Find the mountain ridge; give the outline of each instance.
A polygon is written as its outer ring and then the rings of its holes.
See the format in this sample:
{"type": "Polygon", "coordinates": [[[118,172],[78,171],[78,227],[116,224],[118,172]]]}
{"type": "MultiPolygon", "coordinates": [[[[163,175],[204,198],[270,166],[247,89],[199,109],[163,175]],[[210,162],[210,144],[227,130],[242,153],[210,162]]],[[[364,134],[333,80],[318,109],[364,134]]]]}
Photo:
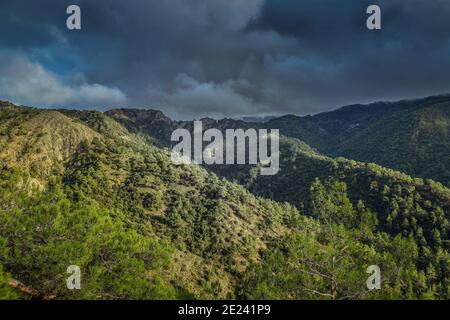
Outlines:
{"type": "MultiPolygon", "coordinates": [[[[396,102],[378,102],[365,105],[357,104],[343,107],[332,111],[309,116],[286,115],[264,122],[248,122],[232,119],[223,119],[219,120],[209,119],[205,121],[204,128],[230,128],[279,129],[281,135],[299,139],[324,154],[334,157],[340,156],[364,162],[372,162],[416,176],[424,178],[431,178],[450,186],[450,126],[450,116],[448,112],[450,108],[450,94],[446,94],[420,99],[401,100],[396,102]]],[[[118,110],[105,112],[135,132],[141,131],[155,137],[165,145],[170,146],[170,133],[177,128],[192,128],[192,121],[175,121],[163,115],[164,121],[154,120],[151,115],[156,111],[150,111],[144,118],[150,122],[141,121],[135,122],[126,120],[126,114],[136,112],[123,109],[118,110]]]]}
{"type": "MultiPolygon", "coordinates": [[[[415,178],[403,173],[376,165],[323,155],[298,139],[282,136],[280,140],[281,152],[280,173],[272,177],[260,177],[256,166],[227,166],[216,168],[203,168],[199,166],[174,166],[170,160],[170,134],[172,129],[180,127],[192,129],[192,122],[175,122],[157,111],[122,111],[109,112],[35,109],[8,105],[0,109],[1,155],[17,149],[14,141],[27,141],[35,135],[38,142],[47,140],[45,132],[50,130],[56,136],[42,146],[43,150],[31,149],[19,158],[3,157],[0,184],[0,298],[5,287],[7,295],[15,294],[27,298],[28,294],[10,290],[8,284],[22,283],[40,293],[36,297],[56,296],[63,299],[80,298],[173,298],[316,299],[326,296],[336,300],[350,296],[357,298],[448,298],[450,294],[450,261],[448,236],[450,231],[450,190],[438,182],[415,178]],[[69,261],[78,263],[83,269],[87,290],[77,294],[64,291],[64,281],[58,282],[69,261]],[[383,271],[383,291],[365,292],[367,265],[380,264],[383,271]],[[40,161],[39,154],[53,154],[52,162],[40,161]],[[34,189],[29,179],[40,179],[42,187],[34,189]],[[318,264],[323,276],[311,277],[318,264]],[[57,142],[68,138],[74,144],[57,142]],[[335,255],[340,255],[339,263],[335,264],[335,255]]],[[[217,126],[221,129],[254,127],[253,123],[225,119],[217,121],[210,119],[204,127],[217,126]]]]}

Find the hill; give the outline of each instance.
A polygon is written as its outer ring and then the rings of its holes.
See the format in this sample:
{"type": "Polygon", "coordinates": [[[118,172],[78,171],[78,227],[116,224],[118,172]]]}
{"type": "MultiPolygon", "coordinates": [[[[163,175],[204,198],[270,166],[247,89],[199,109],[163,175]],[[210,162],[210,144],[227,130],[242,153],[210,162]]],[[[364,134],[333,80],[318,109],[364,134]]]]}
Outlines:
{"type": "MultiPolygon", "coordinates": [[[[376,215],[377,225],[376,230],[394,236],[411,237],[418,246],[418,257],[420,268],[434,270],[432,261],[443,252],[448,252],[450,244],[448,240],[449,231],[450,197],[450,190],[441,184],[434,181],[415,178],[403,173],[377,165],[339,158],[334,159],[319,153],[303,142],[296,139],[282,137],[280,155],[281,160],[280,173],[274,176],[259,176],[257,168],[250,166],[206,166],[207,169],[228,179],[236,181],[245,186],[256,195],[293,204],[302,212],[317,219],[316,208],[311,205],[314,194],[314,185],[318,182],[331,188],[340,183],[342,188],[338,193],[347,197],[354,208],[362,205],[376,215]]],[[[223,130],[228,126],[232,128],[244,128],[255,127],[256,124],[226,120],[212,121],[203,122],[206,128],[213,127],[223,130]]],[[[144,125],[138,126],[129,125],[130,129],[148,135],[152,135],[152,125],[144,125]]],[[[172,122],[172,127],[192,128],[192,124],[187,122],[172,122]]],[[[415,103],[405,102],[406,107],[416,110],[415,103]]],[[[374,113],[385,113],[376,108],[374,113]]],[[[392,114],[398,116],[397,112],[390,110],[392,114]]],[[[349,114],[353,114],[352,110],[347,110],[349,114]]],[[[165,137],[164,144],[169,145],[165,137]]],[[[371,118],[367,123],[374,122],[371,118]]],[[[405,108],[396,105],[395,108],[405,108]]],[[[391,109],[391,105],[384,108],[391,109]]],[[[122,113],[129,112],[122,109],[122,113]]],[[[444,271],[444,278],[448,277],[444,271]]]]}
{"type": "MultiPolygon", "coordinates": [[[[233,297],[235,293],[236,275],[242,272],[249,263],[258,259],[259,251],[266,247],[266,243],[286,233],[298,214],[296,209],[287,205],[256,198],[239,186],[223,181],[199,168],[183,168],[173,166],[167,153],[148,144],[108,117],[98,112],[52,111],[14,107],[1,109],[7,124],[14,123],[16,128],[27,128],[33,124],[34,131],[27,133],[32,140],[35,135],[40,151],[21,152],[20,160],[4,156],[0,194],[2,198],[0,236],[9,252],[8,258],[3,257],[4,269],[12,274],[15,280],[39,291],[38,296],[71,297],[70,293],[63,289],[64,281],[56,285],[52,272],[64,275],[66,267],[76,262],[89,270],[89,277],[102,283],[92,283],[93,289],[86,297],[152,297],[151,290],[164,290],[160,297],[184,295],[207,298],[233,297]],[[106,263],[116,263],[114,255],[127,255],[124,250],[149,255],[153,252],[140,252],[139,244],[149,242],[158,255],[166,256],[171,252],[171,260],[162,267],[157,260],[153,262],[158,268],[139,266],[143,272],[156,273],[162,283],[149,288],[145,285],[137,293],[130,289],[132,284],[122,283],[124,293],[114,287],[113,292],[98,288],[106,279],[95,279],[95,273],[108,266],[90,251],[89,242],[99,244],[93,232],[97,228],[117,228],[118,239],[107,240],[106,263]],[[17,224],[31,229],[26,237],[15,237],[17,224]],[[62,231],[51,227],[67,214],[69,226],[60,221],[62,231]],[[75,239],[77,228],[84,224],[88,229],[81,232],[87,238],[75,239]],[[77,133],[77,139],[67,137],[73,144],[59,143],[71,132],[77,133]],[[111,220],[111,226],[96,225],[95,221],[111,220]],[[45,139],[47,131],[60,136],[56,139],[45,139]],[[42,187],[36,190],[30,182],[38,180],[42,187]],[[120,237],[130,240],[116,248],[120,237]],[[49,263],[56,265],[51,270],[45,271],[49,263]],[[43,162],[41,155],[53,155],[43,162]],[[40,244],[36,237],[45,237],[45,241],[40,244]],[[65,252],[70,245],[74,246],[73,251],[65,252]],[[72,216],[76,213],[83,214],[84,218],[72,216]],[[14,213],[9,207],[14,203],[14,213]],[[85,246],[85,252],[78,246],[85,246]]],[[[13,154],[18,145],[17,141],[27,140],[13,131],[12,142],[4,144],[2,155],[13,154]]],[[[126,270],[118,271],[110,280],[117,283],[126,270]]],[[[137,271],[131,271],[131,279],[137,271]]]]}
{"type": "Polygon", "coordinates": [[[1,124],[0,139],[0,147],[2,151],[0,154],[0,162],[4,165],[17,165],[30,171],[36,176],[48,176],[53,169],[62,172],[58,165],[69,159],[72,154],[76,152],[77,148],[81,141],[91,141],[95,138],[101,137],[98,133],[88,127],[82,125],[78,122],[56,111],[50,110],[41,111],[30,108],[21,108],[0,102],[0,120],[1,124]]]}
{"type": "MultiPolygon", "coordinates": [[[[223,171],[223,175],[238,172],[237,179],[249,189],[220,177],[199,166],[174,166],[170,160],[169,151],[163,147],[167,126],[182,125],[189,128],[190,122],[172,122],[156,112],[138,126],[136,122],[148,115],[125,111],[105,114],[89,111],[41,110],[2,103],[0,129],[7,135],[2,138],[0,185],[0,297],[60,299],[86,298],[93,299],[172,299],[177,298],[310,299],[449,298],[450,261],[448,251],[448,189],[432,181],[418,181],[395,171],[340,159],[335,160],[319,154],[303,143],[290,139],[283,140],[281,175],[266,179],[256,174],[255,168],[243,167],[223,171]],[[80,265],[83,277],[82,291],[69,291],[65,286],[66,270],[69,265],[80,265]],[[366,267],[377,264],[383,272],[382,290],[368,291],[366,287],[366,267]],[[155,116],[159,125],[154,136],[143,130],[155,116]],[[15,151],[28,140],[35,141],[32,149],[17,156],[15,151]],[[46,139],[46,132],[55,135],[46,139]]],[[[210,125],[239,126],[246,123],[226,119],[210,125]]]]}
{"type": "Polygon", "coordinates": [[[279,128],[283,135],[300,139],[325,154],[336,157],[340,156],[365,162],[372,162],[419,177],[433,179],[450,186],[450,96],[443,95],[417,100],[409,100],[387,103],[377,103],[366,105],[356,105],[344,107],[335,111],[306,117],[286,116],[269,121],[266,126],[272,128],[279,128]]]}

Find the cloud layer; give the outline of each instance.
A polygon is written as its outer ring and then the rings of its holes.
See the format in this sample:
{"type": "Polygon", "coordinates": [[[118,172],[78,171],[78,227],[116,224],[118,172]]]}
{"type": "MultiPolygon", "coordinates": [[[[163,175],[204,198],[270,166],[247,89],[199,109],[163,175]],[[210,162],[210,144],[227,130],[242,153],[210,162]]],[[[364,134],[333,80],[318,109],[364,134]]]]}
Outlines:
{"type": "Polygon", "coordinates": [[[31,62],[26,58],[21,56],[0,54],[0,98],[17,103],[35,106],[58,107],[81,108],[94,105],[101,109],[106,109],[112,106],[119,106],[126,103],[126,95],[118,89],[98,84],[88,84],[82,74],[75,74],[69,77],[63,77],[47,70],[40,64],[35,62],[31,62]]]}
{"type": "Polygon", "coordinates": [[[358,0],[339,1],[329,0],[211,0],[123,1],[119,0],[75,1],[82,8],[82,31],[72,32],[65,28],[65,8],[74,1],[56,0],[25,1],[21,0],[0,0],[0,51],[15,55],[12,63],[0,67],[0,98],[33,105],[101,108],[115,105],[159,108],[175,118],[212,117],[293,113],[304,114],[326,111],[344,104],[377,100],[416,97],[450,91],[448,79],[450,64],[450,2],[443,0],[428,1],[414,0],[380,0],[375,2],[382,8],[382,31],[372,32],[365,28],[366,8],[374,1],[358,0]],[[15,68],[27,71],[13,72],[15,68]]]}

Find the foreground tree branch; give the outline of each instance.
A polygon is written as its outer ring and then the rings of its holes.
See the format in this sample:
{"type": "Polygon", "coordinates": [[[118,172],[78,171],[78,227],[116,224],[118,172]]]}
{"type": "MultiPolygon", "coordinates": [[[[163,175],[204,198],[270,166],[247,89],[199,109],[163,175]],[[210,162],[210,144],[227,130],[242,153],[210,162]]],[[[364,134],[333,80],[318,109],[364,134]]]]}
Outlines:
{"type": "Polygon", "coordinates": [[[38,291],[31,287],[26,285],[22,282],[18,280],[14,279],[10,279],[8,283],[11,287],[18,290],[24,294],[29,296],[33,299],[51,300],[56,298],[57,297],[56,293],[52,293],[45,295],[43,295],[38,291]]]}
{"type": "Polygon", "coordinates": [[[25,294],[30,296],[33,298],[37,298],[41,297],[40,293],[36,290],[26,285],[20,281],[15,279],[11,279],[10,281],[9,279],[9,285],[13,288],[18,290],[25,294]]]}

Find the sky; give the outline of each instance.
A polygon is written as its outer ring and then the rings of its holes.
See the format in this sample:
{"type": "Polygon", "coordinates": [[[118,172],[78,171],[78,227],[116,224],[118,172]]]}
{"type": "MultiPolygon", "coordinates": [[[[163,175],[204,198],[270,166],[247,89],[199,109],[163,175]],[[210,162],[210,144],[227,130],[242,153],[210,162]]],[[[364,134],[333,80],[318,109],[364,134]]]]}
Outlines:
{"type": "Polygon", "coordinates": [[[347,104],[420,97],[450,92],[450,0],[345,0],[88,0],[0,0],[0,99],[37,107],[91,109],[104,110],[120,107],[131,107],[157,109],[176,119],[237,117],[248,115],[312,114],[331,110],[347,104]],[[382,30],[368,30],[366,26],[366,8],[373,4],[380,6],[382,14],[382,30]],[[71,3],[81,7],[81,30],[68,30],[66,26],[66,9],[71,3]]]}

